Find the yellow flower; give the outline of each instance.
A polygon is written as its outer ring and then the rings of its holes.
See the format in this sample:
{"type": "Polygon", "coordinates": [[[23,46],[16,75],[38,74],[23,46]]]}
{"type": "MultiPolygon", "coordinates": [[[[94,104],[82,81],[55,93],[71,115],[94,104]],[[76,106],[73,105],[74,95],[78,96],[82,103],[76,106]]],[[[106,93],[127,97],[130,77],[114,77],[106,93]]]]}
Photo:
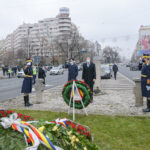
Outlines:
{"type": "Polygon", "coordinates": [[[73,147],[75,146],[73,140],[71,143],[73,147]]]}
{"type": "Polygon", "coordinates": [[[74,134],[72,137],[72,141],[73,139],[75,142],[76,136],[74,134]]]}
{"type": "Polygon", "coordinates": [[[41,132],[44,132],[42,131],[46,128],[43,126],[37,129],[41,132]]]}
{"type": "Polygon", "coordinates": [[[57,131],[58,129],[57,125],[56,127],[55,125],[52,130],[53,131],[57,131]]]}
{"type": "Polygon", "coordinates": [[[76,142],[79,142],[79,140],[80,139],[76,138],[76,142]]]}
{"type": "Polygon", "coordinates": [[[66,133],[70,136],[72,133],[72,131],[66,133]]]}
{"type": "Polygon", "coordinates": [[[84,150],[87,150],[86,146],[85,148],[84,146],[84,150]]]}

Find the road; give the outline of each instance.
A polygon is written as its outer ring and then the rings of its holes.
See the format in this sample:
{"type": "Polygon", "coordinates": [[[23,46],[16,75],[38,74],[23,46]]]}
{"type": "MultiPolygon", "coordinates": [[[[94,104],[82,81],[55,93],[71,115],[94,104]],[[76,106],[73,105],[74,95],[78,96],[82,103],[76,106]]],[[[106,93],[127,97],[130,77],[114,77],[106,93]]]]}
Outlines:
{"type": "MultiPolygon", "coordinates": [[[[23,94],[21,94],[21,90],[23,79],[21,78],[12,78],[10,79],[4,79],[0,80],[0,101],[9,99],[14,98],[23,94]]],[[[55,87],[60,85],[64,85],[67,81],[68,73],[68,71],[64,71],[64,74],[62,75],[49,75],[49,72],[47,72],[46,83],[46,89],[55,87]]],[[[81,71],[80,71],[78,76],[80,80],[81,76],[81,71]]]]}
{"type": "Polygon", "coordinates": [[[133,78],[140,78],[141,76],[141,71],[130,71],[130,68],[125,66],[119,66],[119,72],[131,80],[133,80],[133,78]]]}
{"type": "MultiPolygon", "coordinates": [[[[21,79],[16,78],[13,78],[9,79],[4,79],[0,80],[0,101],[9,99],[14,98],[18,96],[22,95],[21,92],[21,90],[23,79],[19,78],[21,79]]],[[[68,71],[64,71],[64,74],[62,75],[56,75],[50,76],[48,71],[47,73],[46,82],[46,89],[55,87],[60,85],[64,85],[67,81],[68,73],[68,71]]],[[[140,78],[140,71],[131,71],[130,72],[129,67],[121,66],[119,66],[119,72],[121,73],[128,78],[132,80],[134,79],[132,78],[140,78]]],[[[81,73],[82,73],[80,70],[78,77],[79,81],[81,78],[81,73]]]]}

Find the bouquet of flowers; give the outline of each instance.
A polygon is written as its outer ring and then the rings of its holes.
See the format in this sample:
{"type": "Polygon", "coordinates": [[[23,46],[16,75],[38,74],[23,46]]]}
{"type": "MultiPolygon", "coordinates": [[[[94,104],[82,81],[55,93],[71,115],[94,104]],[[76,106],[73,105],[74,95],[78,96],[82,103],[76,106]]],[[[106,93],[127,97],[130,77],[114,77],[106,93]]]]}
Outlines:
{"type": "Polygon", "coordinates": [[[35,121],[35,119],[30,116],[29,116],[11,111],[7,110],[0,110],[0,149],[5,149],[9,150],[13,149],[17,150],[21,150],[25,149],[28,150],[32,148],[40,150],[45,150],[49,149],[54,150],[96,150],[100,149],[93,143],[91,134],[89,128],[85,126],[72,122],[72,121],[65,118],[63,119],[57,119],[54,121],[50,122],[43,120],[35,121]],[[8,128],[9,124],[10,122],[10,127],[8,128]]]}

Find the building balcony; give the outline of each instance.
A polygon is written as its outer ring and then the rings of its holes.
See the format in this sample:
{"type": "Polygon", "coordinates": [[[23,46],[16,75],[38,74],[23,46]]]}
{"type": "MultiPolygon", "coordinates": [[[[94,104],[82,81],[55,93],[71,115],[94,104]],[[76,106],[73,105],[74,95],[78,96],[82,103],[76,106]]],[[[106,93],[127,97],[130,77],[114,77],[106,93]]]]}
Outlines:
{"type": "Polygon", "coordinates": [[[59,19],[59,23],[65,23],[63,22],[67,23],[71,23],[71,20],[69,19],[59,19]]]}
{"type": "Polygon", "coordinates": [[[71,24],[66,23],[62,23],[58,25],[60,29],[61,27],[64,28],[62,27],[67,27],[71,28],[71,24]]]}
{"type": "Polygon", "coordinates": [[[63,28],[59,28],[60,33],[62,31],[70,31],[72,29],[64,27],[63,28]]]}

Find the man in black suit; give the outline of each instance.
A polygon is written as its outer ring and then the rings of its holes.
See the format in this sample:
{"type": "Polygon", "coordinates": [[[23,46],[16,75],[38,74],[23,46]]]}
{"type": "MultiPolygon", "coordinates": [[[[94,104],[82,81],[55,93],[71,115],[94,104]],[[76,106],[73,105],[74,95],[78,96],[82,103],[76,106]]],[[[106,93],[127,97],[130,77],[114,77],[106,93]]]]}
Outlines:
{"type": "Polygon", "coordinates": [[[92,62],[91,61],[90,57],[87,57],[86,61],[87,62],[83,64],[83,67],[82,78],[84,81],[84,82],[88,84],[92,91],[93,93],[93,86],[96,79],[96,71],[95,64],[92,62]]]}

